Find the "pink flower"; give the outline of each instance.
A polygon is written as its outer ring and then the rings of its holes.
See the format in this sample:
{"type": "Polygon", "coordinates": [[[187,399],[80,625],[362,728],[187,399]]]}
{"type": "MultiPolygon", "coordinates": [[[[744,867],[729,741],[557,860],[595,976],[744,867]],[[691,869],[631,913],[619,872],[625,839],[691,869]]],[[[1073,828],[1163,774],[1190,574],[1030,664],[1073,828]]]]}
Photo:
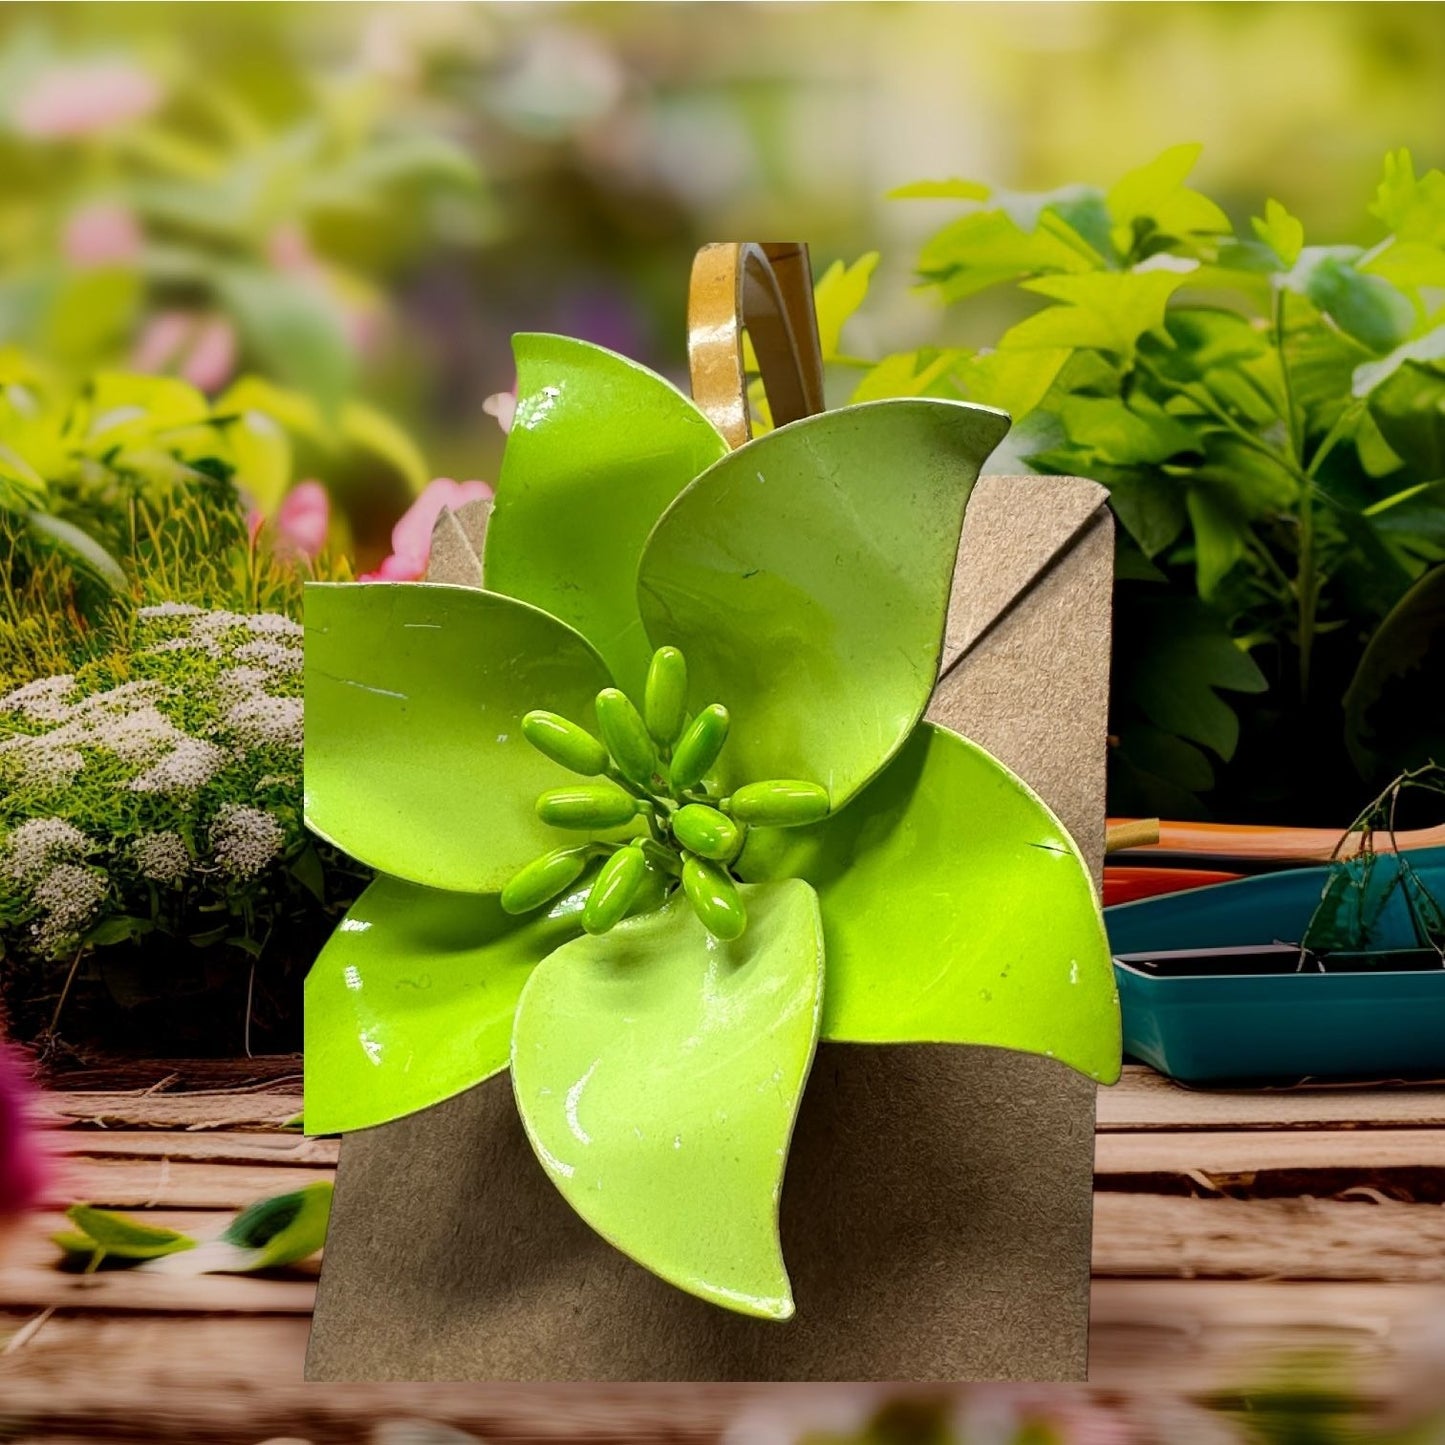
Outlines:
{"type": "Polygon", "coordinates": [[[315,558],[325,545],[330,524],[330,507],[329,494],[321,481],[307,480],[295,485],[283,500],[276,517],[276,527],[279,538],[284,545],[309,558],[315,558]]]}
{"type": "Polygon", "coordinates": [[[172,311],[158,314],[147,322],[131,358],[131,369],[142,373],[155,374],[174,369],[191,384],[207,392],[219,390],[234,373],[238,347],[235,329],[229,320],[220,315],[202,316],[186,312],[172,311]]]}
{"type": "Polygon", "coordinates": [[[181,375],[194,386],[208,393],[218,391],[232,376],[235,370],[238,345],[235,328],[229,320],[220,316],[213,316],[203,321],[195,333],[189,352],[181,367],[181,375]]]}
{"type": "Polygon", "coordinates": [[[0,1039],[0,1221],[16,1216],[40,1203],[47,1176],[44,1156],[32,1120],[33,1092],[17,1056],[0,1039]]]}
{"type": "Polygon", "coordinates": [[[49,140],[87,136],[150,115],[160,104],[163,96],[157,80],[146,71],[128,62],[98,60],[57,64],[39,73],[14,101],[11,115],[18,131],[31,138],[49,140]]]}
{"type": "Polygon", "coordinates": [[[155,374],[164,371],[171,363],[190,335],[194,319],[186,312],[170,311],[157,314],[147,321],[130,359],[130,369],[145,374],[155,374]]]}
{"type": "Polygon", "coordinates": [[[494,417],[503,433],[509,434],[514,422],[517,405],[517,396],[515,386],[511,391],[496,393],[488,396],[482,403],[483,412],[494,417]]]}
{"type": "Polygon", "coordinates": [[[267,238],[265,246],[267,258],[275,269],[284,273],[313,274],[320,268],[305,230],[294,221],[288,221],[275,228],[267,238]]]}
{"type": "Polygon", "coordinates": [[[63,256],[71,264],[79,268],[130,265],[139,259],[143,243],[143,234],[135,213],[122,203],[100,201],[83,206],[72,214],[66,222],[61,242],[63,256]]]}
{"type": "Polygon", "coordinates": [[[493,494],[492,486],[482,481],[459,482],[445,477],[430,482],[392,530],[393,551],[374,572],[361,576],[361,581],[417,581],[424,577],[429,559],[433,531],[442,511],[446,509],[456,510],[474,500],[490,499],[493,494]]]}
{"type": "MultiPolygon", "coordinates": [[[[279,552],[314,559],[324,547],[329,532],[330,514],[330,498],[325,486],[317,480],[307,480],[296,484],[284,497],[273,521],[276,548],[279,552]]],[[[266,514],[252,504],[248,513],[249,530],[253,545],[267,521],[266,514]]]]}

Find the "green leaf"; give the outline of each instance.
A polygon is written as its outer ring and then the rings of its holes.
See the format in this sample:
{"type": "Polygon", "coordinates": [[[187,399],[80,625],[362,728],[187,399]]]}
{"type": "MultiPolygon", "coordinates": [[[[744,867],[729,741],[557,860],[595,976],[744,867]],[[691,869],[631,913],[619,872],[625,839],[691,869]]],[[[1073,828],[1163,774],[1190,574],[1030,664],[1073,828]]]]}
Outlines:
{"type": "Polygon", "coordinates": [[[1220,618],[1197,599],[1154,595],[1151,591],[1138,597],[1137,604],[1117,610],[1114,656],[1119,671],[1115,681],[1115,696],[1134,703],[1155,727],[1212,749],[1220,758],[1231,758],[1239,740],[1239,721],[1232,708],[1218,695],[1222,691],[1257,693],[1267,689],[1267,681],[1249,654],[1232,638],[1220,618]]]}
{"type": "Polygon", "coordinates": [[[86,1204],[77,1204],[66,1210],[66,1217],[76,1225],[79,1233],[66,1232],[51,1237],[67,1253],[93,1256],[97,1253],[114,1258],[133,1261],[153,1259],[196,1248],[197,1240],[176,1230],[148,1225],[124,1214],[98,1209],[86,1204]]]}
{"type": "Polygon", "coordinates": [[[421,1110],[461,1092],[507,1068],[516,1000],[537,962],[580,932],[585,889],[579,887],[543,912],[520,919],[504,913],[495,895],[478,896],[420,888],[382,875],[370,885],[329,940],[309,972],[305,987],[305,1125],[310,1134],[329,1134],[369,1127],[421,1110]]]}
{"type": "Polygon", "coordinates": [[[1016,419],[1025,417],[1043,402],[1072,354],[1067,348],[1038,348],[1025,351],[1012,352],[997,350],[974,356],[957,365],[955,373],[966,400],[1000,409],[1016,419]]]}
{"type": "Polygon", "coordinates": [[[1445,565],[1426,573],[1400,600],[1371,637],[1344,698],[1346,742],[1357,768],[1365,778],[1382,781],[1404,770],[1445,759],[1445,718],[1439,704],[1439,684],[1445,662],[1445,565]]]}
{"type": "Polygon", "coordinates": [[[1006,333],[999,344],[1001,350],[1046,347],[1090,347],[1130,357],[1140,336],[1163,326],[1168,299],[1188,279],[1185,273],[1157,270],[1144,272],[1100,272],[1083,275],[1046,276],[1022,283],[1024,289],[1064,302],[1025,319],[1006,333]]]}
{"type": "Polygon", "coordinates": [[[419,493],[431,478],[425,458],[414,440],[395,420],[378,409],[358,400],[349,400],[341,409],[339,424],[343,438],[351,444],[371,453],[394,468],[414,493],[419,493]]]}
{"type": "Polygon", "coordinates": [[[1269,199],[1266,204],[1265,218],[1252,218],[1251,225],[1257,237],[1268,246],[1286,267],[1293,267],[1303,246],[1304,234],[1302,223],[1287,211],[1277,200],[1269,199]]]}
{"type": "Polygon", "coordinates": [[[1407,488],[1365,509],[1363,514],[1377,532],[1398,545],[1422,544],[1445,550],[1445,479],[1407,488]]]}
{"type": "Polygon", "coordinates": [[[486,537],[484,571],[489,586],[549,611],[587,637],[608,664],[620,688],[640,697],[651,652],[637,609],[636,578],[639,557],[653,524],[684,487],[729,450],[724,440],[698,408],[660,376],[603,348],[556,336],[526,335],[515,338],[519,400],[486,537]]]}
{"type": "Polygon", "coordinates": [[[28,514],[24,519],[28,530],[45,544],[103,583],[114,593],[122,594],[129,590],[129,581],[119,562],[101,545],[75,524],[46,512],[36,511],[28,514]]]}
{"type": "Polygon", "coordinates": [[[1247,553],[1248,519],[1239,511],[1227,489],[1196,483],[1187,488],[1186,503],[1193,532],[1196,567],[1196,584],[1200,596],[1207,600],[1213,597],[1226,577],[1247,553]]]}
{"type": "Polygon", "coordinates": [[[997,207],[1025,234],[1047,232],[1071,245],[1094,266],[1104,266],[1112,257],[1111,224],[1104,196],[1097,188],[1085,185],[1068,185],[1048,191],[1024,192],[999,189],[991,196],[997,207]]]}
{"type": "Polygon", "coordinates": [[[1413,475],[1422,479],[1445,477],[1445,369],[1406,361],[1371,391],[1368,402],[1371,416],[1390,448],[1403,459],[1413,475]]]}
{"type": "Polygon", "coordinates": [[[1281,283],[1305,296],[1347,334],[1377,353],[1387,352],[1407,338],[1415,322],[1415,310],[1410,300],[1385,278],[1361,270],[1354,264],[1362,254],[1355,247],[1306,247],[1281,283]]]}
{"type": "Polygon", "coordinates": [[[1043,230],[1025,234],[1007,215],[996,211],[969,214],[947,225],[922,247],[917,268],[925,279],[938,283],[944,300],[960,301],[998,284],[1041,273],[1091,271],[1098,262],[1064,239],[1043,230]]]}
{"type": "Polygon", "coordinates": [[[293,475],[293,449],[291,440],[281,425],[270,415],[259,410],[250,409],[238,415],[225,426],[224,432],[235,469],[234,482],[260,510],[268,515],[274,513],[290,487],[293,475]]]}
{"type": "Polygon", "coordinates": [[[1445,323],[1396,348],[1380,360],[1362,364],[1353,371],[1351,391],[1355,397],[1367,397],[1398,371],[1406,362],[1428,363],[1445,361],[1445,323]]]}
{"type": "Polygon", "coordinates": [[[679,892],[661,910],[624,922],[606,935],[567,943],[540,964],[523,992],[516,1018],[511,1069],[518,1105],[529,1138],[547,1173],[570,1204],[603,1237],[656,1274],[690,1293],[748,1315],[786,1320],[794,1307],[778,1236],[779,1202],[788,1146],[815,1048],[823,987],[823,938],[816,894],[794,879],[741,890],[749,921],[743,936],[728,944],[710,937],[679,892]]]}
{"type": "Polygon", "coordinates": [[[85,943],[95,946],[108,946],[133,940],[151,933],[156,926],[150,919],[130,916],[114,916],[106,919],[85,934],[85,943]]]}
{"type": "Polygon", "coordinates": [[[985,409],[939,400],[895,400],[813,416],[758,439],[727,456],[690,486],[658,523],[644,553],[638,578],[640,606],[654,645],[677,645],[687,658],[694,708],[719,701],[733,713],[733,731],[719,764],[723,783],[797,777],[826,785],[836,809],[863,785],[904,741],[927,704],[936,676],[964,506],[980,466],[1008,428],[1005,416],[985,409]]]}
{"type": "Polygon", "coordinates": [[[849,267],[840,260],[834,262],[817,281],[814,291],[822,359],[826,362],[836,359],[840,353],[842,327],[861,306],[866,298],[872,276],[880,258],[880,252],[868,252],[849,267]]]}
{"type": "Polygon", "coordinates": [[[323,417],[314,399],[302,393],[282,387],[260,376],[247,375],[239,378],[216,401],[214,411],[218,417],[258,412],[280,424],[285,430],[307,439],[322,449],[328,449],[335,445],[335,436],[323,417]]]}
{"type": "Polygon", "coordinates": [[[1231,229],[1229,219],[1216,204],[1184,184],[1203,150],[1200,144],[1181,144],[1169,148],[1143,166],[1125,174],[1109,191],[1106,199],[1109,214],[1116,226],[1130,233],[1146,229],[1182,239],[1197,234],[1228,234],[1231,229]]]}
{"type": "Polygon", "coordinates": [[[1438,288],[1445,287],[1445,249],[1438,245],[1392,239],[1373,250],[1359,262],[1359,270],[1381,277],[1403,291],[1416,291],[1429,287],[1438,288]]]}
{"type": "Polygon", "coordinates": [[[842,812],[809,829],[755,830],[742,860],[749,877],[801,876],[818,889],[829,965],[821,1036],[848,1042],[936,1042],[981,1044],[1046,1054],[1106,1083],[1118,1077],[1120,1063],[1120,1027],[1112,964],[1089,870],[1062,825],[1024,783],[984,750],[945,728],[924,723],[890,766],[842,812]]]}
{"type": "Polygon", "coordinates": [[[1152,217],[1159,205],[1179,189],[1192,171],[1203,149],[1200,143],[1184,143],[1167,148],[1146,164],[1126,173],[1109,189],[1106,199],[1111,218],[1117,224],[1127,224],[1141,217],[1152,217]]]}
{"type": "MultiPolygon", "coordinates": [[[[1169,800],[1192,810],[1197,803],[1193,793],[1205,793],[1214,786],[1214,769],[1206,754],[1191,744],[1142,721],[1120,730],[1117,747],[1110,754],[1110,768],[1115,769],[1122,764],[1138,775],[1146,775],[1148,781],[1142,785],[1153,790],[1153,796],[1159,796],[1159,789],[1172,789],[1182,795],[1169,800]]],[[[1155,809],[1147,809],[1142,816],[1161,816],[1155,809]]],[[[1171,806],[1162,816],[1179,816],[1171,806]]],[[[1139,786],[1144,781],[1137,776],[1133,784],[1139,786]]]]}
{"type": "Polygon", "coordinates": [[[1108,486],[1112,508],[1121,523],[1147,557],[1155,557],[1179,537],[1188,519],[1185,500],[1186,490],[1177,479],[1149,471],[1094,477],[1108,486]]]}
{"type": "Polygon", "coordinates": [[[202,391],[177,378],[114,372],[97,373],[89,389],[90,417],[86,436],[91,440],[102,440],[105,447],[154,437],[157,433],[174,431],[208,422],[213,413],[202,391]]]}
{"type": "Polygon", "coordinates": [[[546,707],[590,727],[594,695],[611,681],[604,666],[583,638],[548,614],[512,598],[472,588],[408,583],[308,584],[305,597],[305,801],[308,826],[370,867],[417,884],[466,892],[495,892],[528,861],[564,839],[537,819],[533,804],[542,790],[568,782],[571,775],[533,749],[522,736],[521,719],[529,710],[546,707]]]}
{"type": "Polygon", "coordinates": [[[49,495],[49,486],[44,476],[19,452],[7,444],[0,443],[0,481],[7,484],[0,496],[6,510],[18,511],[45,506],[49,495]]]}
{"type": "Polygon", "coordinates": [[[231,265],[219,271],[214,281],[229,310],[234,314],[247,347],[281,383],[313,395],[325,413],[336,413],[355,381],[356,363],[338,310],[309,282],[300,278],[231,265]]]}
{"type": "Polygon", "coordinates": [[[915,352],[899,353],[886,357],[870,369],[859,382],[850,399],[851,404],[902,397],[915,397],[929,394],[947,378],[951,368],[968,355],[958,348],[936,352],[930,349],[915,352]]]}
{"type": "Polygon", "coordinates": [[[1445,174],[1435,168],[1417,180],[1411,152],[1402,148],[1385,155],[1383,174],[1371,212],[1403,240],[1439,245],[1445,244],[1445,174]]]}
{"type": "Polygon", "coordinates": [[[1137,394],[1131,405],[1118,397],[1097,397],[1074,394],[1064,398],[1057,410],[1070,441],[1084,449],[1090,458],[1115,466],[1131,466],[1147,463],[1161,463],[1180,453],[1197,449],[1195,433],[1143,394],[1137,394]]]}
{"type": "Polygon", "coordinates": [[[890,190],[887,194],[887,199],[933,199],[986,200],[991,193],[991,187],[981,182],[953,178],[944,180],[913,182],[890,190]]]}
{"type": "Polygon", "coordinates": [[[245,1252],[245,1257],[225,1265],[213,1264],[208,1272],[238,1273],[280,1268],[297,1263],[320,1251],[325,1242],[334,1186],[324,1181],[256,1202],[240,1212],[223,1233],[221,1240],[245,1252]]]}
{"type": "Polygon", "coordinates": [[[289,870],[292,877],[323,907],[327,904],[326,873],[317,849],[309,841],[291,862],[289,870]]]}

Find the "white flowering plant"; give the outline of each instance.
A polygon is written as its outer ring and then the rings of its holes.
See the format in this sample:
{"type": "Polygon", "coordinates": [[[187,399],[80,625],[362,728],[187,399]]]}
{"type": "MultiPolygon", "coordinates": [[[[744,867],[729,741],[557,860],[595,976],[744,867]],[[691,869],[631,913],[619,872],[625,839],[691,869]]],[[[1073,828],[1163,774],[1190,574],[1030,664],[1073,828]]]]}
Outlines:
{"type": "Polygon", "coordinates": [[[301,626],[283,613],[235,611],[173,602],[141,607],[134,616],[131,647],[66,673],[38,678],[0,695],[0,976],[15,1025],[37,1035],[53,1027],[62,1001],[78,989],[132,1003],[164,1001],[168,1019],[185,996],[203,994],[212,1002],[245,989],[245,1018],[225,1008],[207,1010],[224,1033],[234,1023],[238,1043],[253,1018],[283,1038],[299,1020],[299,979],[321,938],[360,888],[361,875],[338,857],[320,852],[302,824],[301,626]]]}

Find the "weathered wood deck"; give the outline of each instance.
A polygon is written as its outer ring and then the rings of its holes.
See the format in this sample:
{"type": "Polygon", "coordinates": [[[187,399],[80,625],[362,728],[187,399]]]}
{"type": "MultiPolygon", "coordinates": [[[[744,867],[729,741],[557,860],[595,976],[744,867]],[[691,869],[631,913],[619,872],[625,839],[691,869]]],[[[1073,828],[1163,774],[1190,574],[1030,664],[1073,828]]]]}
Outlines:
{"type": "MultiPolygon", "coordinates": [[[[1186,1092],[1144,1069],[1130,1069],[1120,1087],[1100,1094],[1090,1392],[1123,1410],[1162,1391],[1204,1400],[1250,1388],[1285,1354],[1328,1355],[1331,1377],[1379,1400],[1401,1388],[1428,1320],[1445,1319],[1445,1086],[1245,1093],[1186,1092]]],[[[274,1436],[336,1442],[367,1439],[379,1419],[411,1417],[460,1426],[494,1441],[714,1441],[738,1402],[768,1387],[304,1386],[300,1377],[315,1271],[268,1279],[60,1273],[48,1236],[62,1221],[58,1212],[31,1220],[0,1276],[0,1439],[262,1441],[274,1436]]],[[[204,1231],[257,1197],[331,1176],[338,1147],[284,1129],[300,1110],[299,1080],[275,1077],[258,1085],[198,1092],[63,1092],[45,1098],[67,1148],[62,1194],[106,1206],[142,1210],[155,1222],[204,1231]]]]}

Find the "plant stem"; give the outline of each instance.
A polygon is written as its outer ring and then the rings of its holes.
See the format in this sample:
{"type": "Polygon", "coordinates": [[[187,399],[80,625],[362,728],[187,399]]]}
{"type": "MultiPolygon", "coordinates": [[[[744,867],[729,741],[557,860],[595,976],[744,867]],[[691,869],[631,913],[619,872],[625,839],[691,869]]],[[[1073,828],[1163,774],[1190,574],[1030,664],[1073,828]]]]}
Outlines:
{"type": "Polygon", "coordinates": [[[72,988],[81,962],[85,955],[86,950],[83,946],[77,952],[71,965],[61,992],[52,1015],[47,1033],[53,1039],[56,1033],[63,1010],[72,988]]]}
{"type": "Polygon", "coordinates": [[[1292,463],[1300,482],[1298,509],[1299,546],[1295,582],[1298,616],[1297,638],[1299,654],[1298,678],[1301,704],[1306,703],[1309,694],[1312,656],[1316,627],[1318,599],[1321,583],[1318,573],[1316,525],[1313,476],[1316,469],[1335,440],[1333,432],[1327,436],[1308,471],[1304,470],[1302,432],[1304,419],[1299,415],[1285,349],[1286,289],[1276,285],[1272,305],[1272,327],[1285,398],[1287,432],[1292,463]]]}

